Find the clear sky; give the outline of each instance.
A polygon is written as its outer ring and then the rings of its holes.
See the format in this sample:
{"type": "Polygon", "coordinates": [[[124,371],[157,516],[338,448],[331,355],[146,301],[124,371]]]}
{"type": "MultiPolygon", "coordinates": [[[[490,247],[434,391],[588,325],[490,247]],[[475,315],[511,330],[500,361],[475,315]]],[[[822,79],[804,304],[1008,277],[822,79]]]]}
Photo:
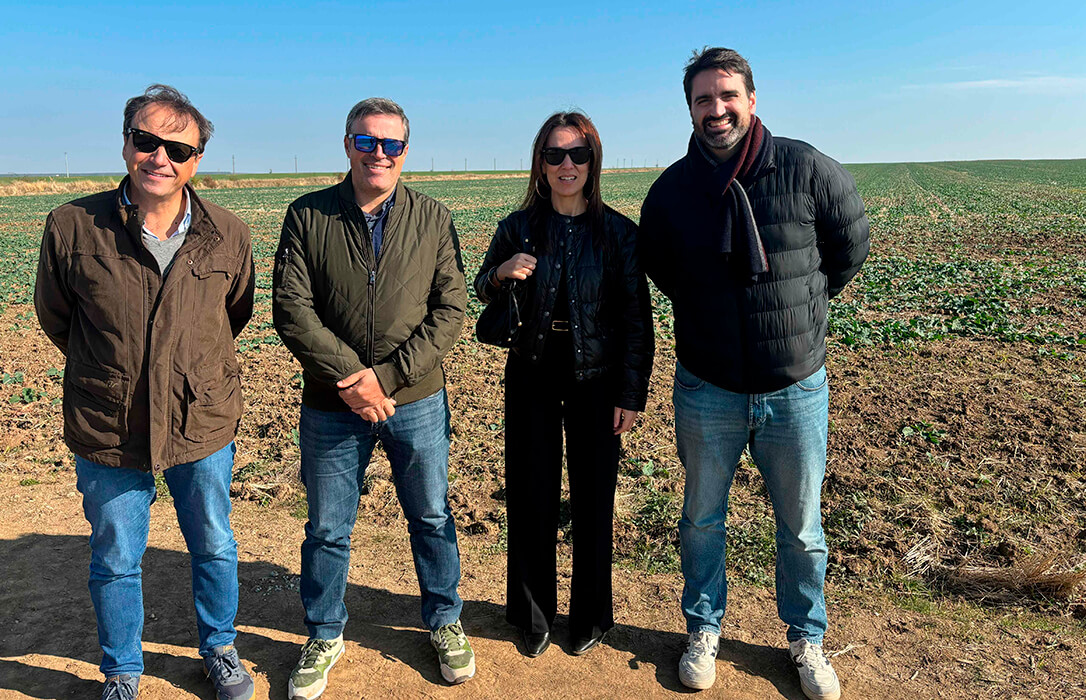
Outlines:
{"type": "Polygon", "coordinates": [[[752,64],[758,97],[757,112],[774,135],[804,139],[841,162],[1086,157],[1086,3],[1081,0],[1038,2],[775,2],[658,0],[643,5],[607,0],[577,3],[277,2],[122,3],[0,0],[0,174],[63,172],[66,151],[72,173],[121,170],[121,115],[124,101],[154,82],[170,83],[184,92],[217,126],[200,171],[230,171],[232,155],[238,172],[293,172],[295,156],[300,171],[346,171],[342,142],[345,115],[355,102],[367,96],[388,96],[404,106],[413,127],[407,170],[464,169],[519,169],[540,123],[554,110],[580,107],[592,117],[602,135],[605,165],[666,165],[682,155],[691,129],[681,86],[682,69],[692,49],[714,44],[739,50],[752,64]]]}

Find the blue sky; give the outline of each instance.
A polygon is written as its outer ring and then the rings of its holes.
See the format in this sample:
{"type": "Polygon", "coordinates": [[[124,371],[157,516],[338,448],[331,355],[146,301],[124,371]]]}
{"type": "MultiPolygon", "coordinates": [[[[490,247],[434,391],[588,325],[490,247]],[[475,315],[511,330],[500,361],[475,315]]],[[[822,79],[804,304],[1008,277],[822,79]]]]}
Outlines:
{"type": "Polygon", "coordinates": [[[641,6],[604,0],[591,3],[283,3],[190,2],[183,4],[0,1],[0,172],[63,172],[65,151],[72,172],[120,171],[122,104],[154,81],[179,87],[217,126],[200,171],[230,170],[233,155],[239,172],[293,172],[295,155],[301,171],[344,171],[348,165],[341,146],[345,114],[358,99],[379,94],[403,104],[413,126],[408,170],[464,169],[519,169],[539,125],[554,110],[580,107],[592,117],[602,134],[605,165],[666,165],[683,154],[691,128],[681,86],[682,68],[692,49],[710,44],[731,47],[746,55],[754,70],[759,114],[773,134],[802,139],[842,162],[1086,157],[1086,3],[1059,0],[1033,5],[1005,2],[699,2],[659,1],[641,6]]]}

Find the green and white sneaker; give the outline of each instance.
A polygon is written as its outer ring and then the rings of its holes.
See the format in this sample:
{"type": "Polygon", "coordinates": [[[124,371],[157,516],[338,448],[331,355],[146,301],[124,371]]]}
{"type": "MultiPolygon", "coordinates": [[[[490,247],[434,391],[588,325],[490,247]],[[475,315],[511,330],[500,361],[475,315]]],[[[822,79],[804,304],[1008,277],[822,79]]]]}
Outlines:
{"type": "Polygon", "coordinates": [[[290,677],[288,685],[288,697],[292,700],[311,700],[320,696],[326,688],[329,672],[345,651],[342,635],[332,640],[326,640],[311,638],[303,645],[300,659],[290,677]]]}
{"type": "Polygon", "coordinates": [[[432,645],[438,652],[441,674],[446,681],[452,684],[462,683],[473,677],[475,672],[475,661],[472,649],[459,620],[454,623],[445,625],[431,632],[430,639],[432,645]]]}

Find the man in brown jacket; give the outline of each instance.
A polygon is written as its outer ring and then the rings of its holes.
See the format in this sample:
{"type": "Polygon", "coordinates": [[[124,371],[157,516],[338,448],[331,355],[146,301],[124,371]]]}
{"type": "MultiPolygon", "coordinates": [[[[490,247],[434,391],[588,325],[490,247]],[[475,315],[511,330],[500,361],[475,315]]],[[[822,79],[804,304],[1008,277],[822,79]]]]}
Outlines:
{"type": "Polygon", "coordinates": [[[389,99],[373,98],[358,103],[348,114],[344,144],[351,171],[341,184],[305,195],[287,208],[275,267],[273,311],[276,330],[303,367],[304,377],[300,423],[301,477],[307,492],[309,520],[302,552],[300,591],[310,638],[290,679],[288,693],[292,699],[313,699],[325,691],[328,672],[344,651],[342,635],[348,617],[344,601],[352,534],[365,470],[377,441],[385,448],[405,518],[421,592],[423,620],[430,630],[443,677],[452,684],[466,681],[475,673],[474,655],[458,619],[463,604],[457,592],[460,570],[455,524],[447,502],[450,428],[442,359],[459,335],[466,307],[466,287],[457,236],[447,207],[402,185],[398,178],[408,150],[409,123],[401,108],[389,99]]]}
{"type": "Polygon", "coordinates": [[[141,639],[144,616],[140,565],[149,533],[149,509],[156,496],[155,475],[164,474],[191,557],[192,583],[202,659],[220,700],[251,698],[254,686],[234,647],[238,592],[236,547],[229,519],[234,440],[243,407],[234,339],[251,317],[254,285],[249,228],[229,211],[198,198],[189,185],[214,127],[183,95],[170,86],[154,85],[125,105],[122,154],[129,174],[116,189],[76,200],[51,212],[46,222],[35,290],[35,305],[42,329],[66,357],[63,405],[65,442],[75,455],[77,484],[91,529],[90,593],[95,610],[106,684],[102,697],[119,700],[136,697],[143,666],[141,639]]]}

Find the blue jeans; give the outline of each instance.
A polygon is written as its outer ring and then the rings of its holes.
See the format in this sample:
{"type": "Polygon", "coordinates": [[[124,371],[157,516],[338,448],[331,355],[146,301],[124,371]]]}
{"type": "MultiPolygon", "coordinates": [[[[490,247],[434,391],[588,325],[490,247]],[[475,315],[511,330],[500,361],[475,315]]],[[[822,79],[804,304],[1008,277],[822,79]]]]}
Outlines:
{"type": "Polygon", "coordinates": [[[301,599],[306,612],[305,622],[311,638],[333,639],[341,635],[349,617],[344,602],[350,553],[350,539],[356,520],[363,478],[376,443],[380,440],[388,456],[396,491],[407,522],[410,542],[421,593],[422,620],[432,630],[458,620],[463,605],[457,591],[460,578],[460,561],[454,521],[447,501],[450,416],[444,388],[429,397],[398,407],[389,420],[371,424],[352,412],[326,412],[302,406],[300,422],[301,478],[306,488],[309,517],[301,550],[301,599]]]}
{"type": "Polygon", "coordinates": [[[787,640],[805,639],[820,644],[828,626],[823,591],[828,552],[821,524],[821,487],[825,472],[828,423],[828,385],[824,366],[806,379],[775,392],[764,394],[741,394],[730,392],[705,382],[677,363],[673,395],[678,453],[686,471],[683,513],[679,525],[682,567],[685,583],[681,602],[689,633],[701,629],[719,632],[727,597],[725,565],[726,523],[729,491],[740,456],[747,446],[766,484],[776,519],[776,586],[778,615],[788,625],[787,640]]]}
{"type": "MultiPolygon", "coordinates": [[[[120,674],[140,675],[144,669],[141,640],[144,617],[141,562],[148,540],[150,507],[157,497],[154,475],[134,469],[99,465],[76,455],[77,488],[83,496],[84,514],[91,526],[91,556],[89,588],[97,619],[99,643],[104,653],[100,668],[107,677],[120,674]]],[[[173,500],[178,522],[191,557],[191,575],[201,654],[206,657],[214,647],[232,644],[236,636],[234,625],[238,604],[237,550],[229,520],[231,504],[229,495],[235,447],[232,443],[208,457],[169,468],[163,474],[173,500]]]]}

